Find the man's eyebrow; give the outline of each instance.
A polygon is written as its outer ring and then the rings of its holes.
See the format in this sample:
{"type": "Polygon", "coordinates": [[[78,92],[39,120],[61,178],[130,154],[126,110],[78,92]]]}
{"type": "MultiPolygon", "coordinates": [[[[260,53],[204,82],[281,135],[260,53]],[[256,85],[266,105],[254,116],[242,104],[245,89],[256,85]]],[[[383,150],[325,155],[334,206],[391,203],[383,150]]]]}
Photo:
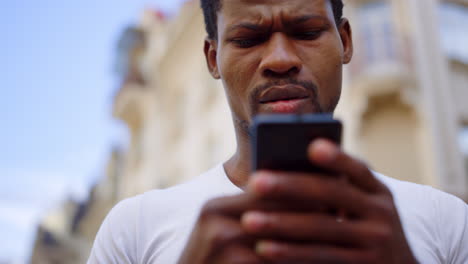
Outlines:
{"type": "Polygon", "coordinates": [[[292,19],[290,23],[293,24],[298,24],[306,22],[313,19],[314,20],[321,20],[328,23],[328,18],[320,15],[305,15],[303,16],[297,17],[292,19]]]}
{"type": "Polygon", "coordinates": [[[256,24],[247,22],[243,22],[232,26],[228,28],[227,33],[231,32],[237,29],[243,29],[241,28],[248,29],[254,31],[262,31],[268,28],[268,27],[261,25],[256,24]]]}
{"type": "MultiPolygon", "coordinates": [[[[241,22],[243,23],[236,24],[228,28],[227,31],[229,33],[237,29],[246,29],[254,31],[263,31],[269,28],[267,27],[269,26],[260,25],[252,23],[246,22],[241,22]]],[[[322,16],[318,15],[305,15],[303,16],[293,18],[290,22],[286,23],[289,24],[300,24],[306,22],[310,20],[320,20],[323,22],[327,23],[329,22],[327,17],[322,16]]]]}

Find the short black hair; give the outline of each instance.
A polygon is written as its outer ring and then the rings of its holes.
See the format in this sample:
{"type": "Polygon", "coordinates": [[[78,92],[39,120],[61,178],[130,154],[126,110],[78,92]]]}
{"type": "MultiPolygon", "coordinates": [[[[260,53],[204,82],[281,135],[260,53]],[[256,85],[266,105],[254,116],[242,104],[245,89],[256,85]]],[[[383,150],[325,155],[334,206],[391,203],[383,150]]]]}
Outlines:
{"type": "MultiPolygon", "coordinates": [[[[217,39],[217,13],[221,8],[221,0],[201,0],[201,7],[203,11],[206,31],[208,35],[208,38],[213,39],[217,39]]],[[[332,5],[335,22],[338,26],[343,16],[343,4],[342,0],[330,0],[332,5]]]]}

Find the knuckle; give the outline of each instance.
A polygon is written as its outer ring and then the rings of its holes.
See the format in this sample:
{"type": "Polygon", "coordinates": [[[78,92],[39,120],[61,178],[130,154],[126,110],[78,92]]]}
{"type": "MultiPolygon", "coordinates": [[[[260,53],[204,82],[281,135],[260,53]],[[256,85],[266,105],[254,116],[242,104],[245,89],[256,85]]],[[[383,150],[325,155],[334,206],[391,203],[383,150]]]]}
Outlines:
{"type": "Polygon", "coordinates": [[[313,180],[313,184],[303,184],[302,188],[303,188],[312,195],[317,197],[318,198],[326,198],[330,197],[330,193],[338,193],[335,191],[340,190],[340,186],[337,185],[341,184],[341,181],[336,181],[332,179],[328,178],[317,178],[313,179],[310,180],[313,180]]]}
{"type": "Polygon", "coordinates": [[[268,187],[265,191],[264,195],[266,196],[277,197],[285,195],[287,196],[294,195],[293,188],[292,186],[296,186],[295,181],[295,179],[290,179],[293,177],[282,176],[282,175],[276,177],[270,181],[268,187]]]}
{"type": "Polygon", "coordinates": [[[373,239],[375,244],[379,245],[386,244],[392,239],[392,230],[390,227],[386,226],[380,226],[380,227],[373,231],[373,239]]]}
{"type": "Polygon", "coordinates": [[[276,264],[278,260],[280,263],[284,263],[281,261],[283,261],[287,260],[289,255],[287,254],[293,252],[293,249],[285,244],[281,244],[275,243],[273,247],[269,246],[268,250],[265,250],[260,253],[262,258],[275,261],[276,264]]]}
{"type": "Polygon", "coordinates": [[[267,193],[272,194],[279,194],[285,192],[285,188],[284,179],[280,176],[270,180],[269,187],[267,190],[267,193]]]}
{"type": "Polygon", "coordinates": [[[333,179],[327,179],[326,190],[322,190],[325,192],[325,195],[332,193],[335,194],[342,199],[344,199],[347,197],[354,197],[354,195],[360,195],[355,193],[352,188],[351,190],[351,185],[348,181],[344,180],[341,180],[337,181],[333,179]]]}
{"type": "Polygon", "coordinates": [[[208,240],[215,245],[220,246],[224,245],[239,235],[238,231],[232,228],[230,228],[221,221],[217,221],[213,217],[213,221],[210,221],[208,225],[208,229],[206,232],[208,240]]]}
{"type": "Polygon", "coordinates": [[[378,179],[373,172],[369,172],[372,174],[376,181],[378,186],[377,185],[377,190],[376,194],[385,196],[391,198],[389,199],[393,199],[393,194],[391,190],[387,185],[387,184],[378,179]]]}
{"type": "Polygon", "coordinates": [[[370,168],[368,164],[365,161],[359,160],[357,164],[357,168],[355,169],[359,172],[358,173],[362,175],[371,174],[370,170],[368,169],[370,168]]]}
{"type": "Polygon", "coordinates": [[[224,244],[228,239],[228,233],[226,232],[221,228],[213,228],[209,233],[209,240],[216,245],[224,244]]]}
{"type": "Polygon", "coordinates": [[[358,263],[357,261],[356,263],[369,264],[381,263],[380,256],[375,250],[372,250],[365,252],[360,259],[358,263]]]}
{"type": "Polygon", "coordinates": [[[234,264],[260,264],[263,262],[259,262],[259,260],[255,258],[251,257],[249,258],[235,258],[229,261],[229,263],[234,264]]]}
{"type": "Polygon", "coordinates": [[[235,247],[231,247],[230,249],[230,253],[228,259],[229,260],[224,260],[220,263],[239,264],[260,264],[264,262],[250,249],[243,248],[239,250],[235,250],[240,248],[235,247]]]}
{"type": "Polygon", "coordinates": [[[385,184],[382,184],[382,193],[386,196],[393,201],[394,199],[393,193],[391,191],[385,184]]]}
{"type": "Polygon", "coordinates": [[[217,212],[223,203],[224,199],[225,198],[215,198],[206,202],[203,206],[200,214],[202,218],[204,218],[217,212]]]}
{"type": "Polygon", "coordinates": [[[394,206],[393,200],[388,198],[387,196],[383,197],[377,197],[374,201],[374,205],[375,211],[378,215],[380,217],[384,219],[392,219],[394,218],[396,214],[396,210],[394,206]]]}
{"type": "Polygon", "coordinates": [[[273,229],[280,225],[281,221],[281,217],[279,215],[273,214],[266,214],[266,216],[265,220],[264,225],[263,224],[264,229],[269,230],[273,229]]]}
{"type": "MultiPolygon", "coordinates": [[[[273,249],[270,250],[269,255],[270,258],[275,259],[282,261],[287,260],[289,256],[288,253],[288,251],[284,245],[280,246],[278,246],[273,249]]],[[[292,250],[290,249],[289,249],[290,251],[292,250]]]]}

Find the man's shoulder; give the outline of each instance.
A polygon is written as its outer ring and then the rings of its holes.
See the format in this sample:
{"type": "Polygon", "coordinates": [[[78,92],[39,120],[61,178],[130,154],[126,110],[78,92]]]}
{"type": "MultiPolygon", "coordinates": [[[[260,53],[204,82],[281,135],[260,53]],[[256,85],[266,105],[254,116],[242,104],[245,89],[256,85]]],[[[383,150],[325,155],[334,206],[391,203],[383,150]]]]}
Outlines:
{"type": "Polygon", "coordinates": [[[95,241],[89,263],[118,263],[112,260],[112,257],[118,255],[124,258],[126,263],[136,263],[138,258],[145,258],[148,252],[156,254],[162,254],[158,251],[153,250],[152,245],[159,245],[164,242],[160,239],[170,236],[183,236],[188,233],[196,218],[199,210],[205,201],[218,195],[222,195],[224,191],[232,188],[227,180],[221,164],[212,169],[184,183],[165,189],[156,189],[121,201],[113,207],[102,224],[95,241]],[[135,245],[142,245],[141,248],[135,245]]]}
{"type": "MultiPolygon", "coordinates": [[[[151,208],[156,208],[160,210],[170,206],[168,205],[174,206],[178,203],[182,203],[194,201],[192,193],[197,191],[194,187],[197,187],[203,180],[200,174],[200,176],[188,181],[168,188],[151,190],[138,195],[126,198],[116,204],[109,213],[108,217],[112,218],[125,219],[128,215],[135,216],[141,214],[141,207],[145,207],[146,205],[151,204],[151,208]],[[162,207],[161,205],[166,205],[162,207]]],[[[148,209],[143,211],[148,212],[148,209]]]]}
{"type": "Polygon", "coordinates": [[[466,203],[460,199],[452,195],[436,189],[432,187],[403,181],[387,177],[383,175],[376,173],[376,177],[382,181],[391,191],[402,222],[405,233],[416,256],[422,260],[437,258],[443,263],[467,263],[468,257],[468,251],[466,250],[468,243],[468,207],[466,203]]]}
{"type": "Polygon", "coordinates": [[[376,177],[382,181],[391,191],[396,205],[403,222],[416,229],[422,228],[429,228],[438,229],[446,227],[450,223],[456,223],[460,228],[464,228],[468,223],[468,205],[461,199],[453,195],[429,186],[399,180],[376,173],[376,177]],[[420,227],[416,228],[415,225],[420,225],[420,227]]]}
{"type": "Polygon", "coordinates": [[[156,189],[142,194],[142,203],[151,203],[155,204],[166,203],[164,204],[170,203],[175,204],[180,203],[189,204],[207,200],[215,197],[228,195],[236,193],[237,189],[229,180],[224,171],[222,164],[220,164],[194,178],[187,181],[171,187],[163,189],[156,189]]]}
{"type": "Polygon", "coordinates": [[[222,164],[220,164],[194,178],[180,184],[164,189],[157,189],[149,191],[134,197],[128,198],[120,202],[114,207],[109,215],[112,219],[116,215],[134,215],[137,219],[146,218],[150,218],[154,219],[155,217],[167,219],[168,214],[176,216],[178,211],[181,214],[187,214],[191,212],[196,213],[206,201],[212,198],[229,195],[237,193],[240,190],[230,182],[225,173],[222,164]]]}
{"type": "Polygon", "coordinates": [[[399,199],[404,200],[408,203],[432,203],[437,201],[440,202],[453,202],[457,203],[462,202],[459,198],[431,186],[395,179],[376,172],[374,172],[374,175],[389,188],[393,195],[395,199],[399,199]]]}
{"type": "Polygon", "coordinates": [[[468,217],[468,205],[458,197],[435,188],[431,186],[408,182],[388,177],[378,173],[375,173],[376,177],[382,181],[391,191],[397,207],[402,214],[403,218],[418,218],[431,223],[430,225],[436,224],[438,222],[440,226],[457,219],[461,221],[466,221],[468,217]]]}

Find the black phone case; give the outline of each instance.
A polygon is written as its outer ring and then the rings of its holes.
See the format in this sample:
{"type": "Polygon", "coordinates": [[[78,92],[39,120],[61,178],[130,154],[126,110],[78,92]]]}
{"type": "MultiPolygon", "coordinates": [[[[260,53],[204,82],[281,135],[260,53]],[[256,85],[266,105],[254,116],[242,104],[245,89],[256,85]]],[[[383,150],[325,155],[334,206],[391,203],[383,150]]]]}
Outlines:
{"type": "Polygon", "coordinates": [[[307,157],[307,148],[312,141],[318,138],[324,138],[332,141],[339,145],[341,144],[342,126],[340,121],[333,119],[332,115],[325,114],[285,115],[283,114],[277,115],[260,115],[255,118],[251,128],[252,144],[252,171],[263,170],[290,171],[303,172],[320,172],[321,170],[312,164],[307,157]]]}

